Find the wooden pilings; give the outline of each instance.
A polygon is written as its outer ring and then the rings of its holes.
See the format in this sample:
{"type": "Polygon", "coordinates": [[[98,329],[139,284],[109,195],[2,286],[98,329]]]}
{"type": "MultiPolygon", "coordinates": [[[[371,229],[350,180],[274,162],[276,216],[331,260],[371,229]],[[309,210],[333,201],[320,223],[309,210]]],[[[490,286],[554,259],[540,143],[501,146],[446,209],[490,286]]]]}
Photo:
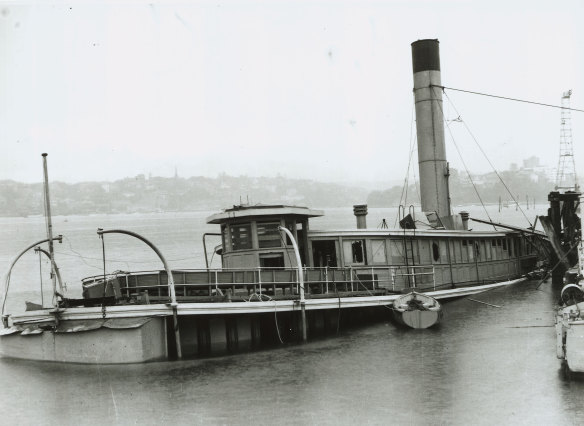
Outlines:
{"type": "MultiPolygon", "coordinates": [[[[180,316],[178,320],[181,331],[180,335],[182,352],[182,356],[187,358],[204,357],[228,354],[291,343],[300,343],[304,341],[301,311],[293,311],[244,315],[226,315],[180,316]]],[[[338,310],[340,309],[314,310],[306,311],[306,329],[307,338],[311,339],[334,335],[350,327],[372,322],[389,319],[390,310],[383,307],[362,309],[357,308],[338,310]]],[[[174,322],[171,317],[167,319],[167,346],[169,358],[177,359],[175,336],[173,332],[174,322]]]]}

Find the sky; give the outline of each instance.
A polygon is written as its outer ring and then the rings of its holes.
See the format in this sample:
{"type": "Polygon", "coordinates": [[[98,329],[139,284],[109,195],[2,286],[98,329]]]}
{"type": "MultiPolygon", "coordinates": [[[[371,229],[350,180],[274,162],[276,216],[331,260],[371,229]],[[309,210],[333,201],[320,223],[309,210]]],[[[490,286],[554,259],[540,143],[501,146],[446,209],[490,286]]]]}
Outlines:
{"type": "MultiPolygon", "coordinates": [[[[140,174],[156,176],[208,176],[227,175],[274,176],[344,182],[392,182],[405,178],[415,125],[413,113],[411,42],[426,38],[439,39],[443,86],[556,105],[560,105],[563,92],[572,89],[571,108],[584,109],[584,3],[579,0],[531,1],[396,0],[376,1],[199,1],[193,2],[151,1],[0,2],[0,178],[26,182],[42,182],[42,152],[48,153],[49,179],[74,183],[93,180],[110,181],[140,174]]],[[[559,163],[560,109],[490,98],[446,89],[444,99],[447,155],[452,167],[477,173],[506,169],[533,155],[551,169],[559,163]]],[[[584,112],[570,112],[577,173],[584,177],[584,112]]]]}

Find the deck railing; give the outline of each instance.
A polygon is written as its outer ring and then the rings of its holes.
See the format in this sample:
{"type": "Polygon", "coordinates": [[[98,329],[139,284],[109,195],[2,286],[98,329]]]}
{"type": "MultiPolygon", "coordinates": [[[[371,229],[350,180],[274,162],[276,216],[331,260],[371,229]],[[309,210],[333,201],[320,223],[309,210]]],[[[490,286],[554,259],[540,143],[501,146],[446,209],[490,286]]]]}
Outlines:
{"type": "MultiPolygon", "coordinates": [[[[248,297],[254,294],[280,298],[296,298],[299,293],[298,281],[298,270],[294,268],[265,268],[245,269],[234,268],[230,269],[181,269],[172,271],[177,299],[182,300],[223,297],[227,299],[234,297],[248,297]]],[[[354,294],[367,295],[397,293],[406,288],[423,288],[427,290],[436,288],[436,284],[433,265],[427,266],[355,266],[340,268],[303,268],[305,291],[311,297],[334,294],[354,294]]],[[[104,275],[86,278],[83,282],[84,298],[97,298],[107,296],[132,299],[145,298],[147,300],[168,298],[168,286],[167,273],[163,271],[117,272],[106,276],[107,287],[104,292],[104,275]]]]}

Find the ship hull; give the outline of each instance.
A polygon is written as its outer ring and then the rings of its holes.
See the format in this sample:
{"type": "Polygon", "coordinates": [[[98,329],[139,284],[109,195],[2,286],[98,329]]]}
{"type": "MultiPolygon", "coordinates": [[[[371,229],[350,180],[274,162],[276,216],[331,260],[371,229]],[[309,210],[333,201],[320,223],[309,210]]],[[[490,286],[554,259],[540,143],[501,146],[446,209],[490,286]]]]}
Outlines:
{"type": "MultiPolygon", "coordinates": [[[[31,311],[12,317],[12,326],[4,330],[0,338],[0,355],[9,358],[90,364],[137,363],[176,358],[176,343],[172,325],[172,307],[167,304],[109,306],[105,309],[97,307],[84,307],[66,308],[58,313],[58,325],[55,329],[55,314],[49,310],[31,311]]],[[[208,303],[180,303],[177,308],[178,324],[183,357],[210,356],[247,350],[273,343],[301,341],[300,309],[297,300],[208,303]]],[[[335,333],[340,329],[372,319],[389,318],[393,302],[403,295],[396,294],[383,296],[321,297],[305,300],[309,338],[335,333]]],[[[464,288],[430,291],[425,294],[439,300],[454,299],[520,283],[524,278],[491,284],[464,288]]]]}

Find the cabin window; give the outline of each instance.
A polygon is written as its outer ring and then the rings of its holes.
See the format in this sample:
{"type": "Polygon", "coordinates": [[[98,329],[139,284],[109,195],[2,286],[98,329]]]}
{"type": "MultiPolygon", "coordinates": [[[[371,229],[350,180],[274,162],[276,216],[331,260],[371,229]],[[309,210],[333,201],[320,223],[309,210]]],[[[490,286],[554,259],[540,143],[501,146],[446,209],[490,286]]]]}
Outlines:
{"type": "Polygon", "coordinates": [[[496,239],[492,240],[492,259],[495,260],[499,260],[501,256],[500,255],[498,248],[498,241],[499,240],[496,239]]]}
{"type": "Polygon", "coordinates": [[[440,253],[440,257],[441,263],[448,263],[449,259],[447,241],[439,241],[440,253]]]}
{"type": "Polygon", "coordinates": [[[503,258],[508,259],[509,257],[508,246],[507,239],[505,238],[503,239],[502,240],[502,250],[503,258]]]}
{"type": "Polygon", "coordinates": [[[401,241],[391,240],[390,239],[391,260],[391,264],[396,265],[404,264],[405,263],[405,259],[403,247],[403,243],[401,241]]]}
{"type": "Polygon", "coordinates": [[[352,240],[350,241],[343,241],[343,250],[344,254],[345,264],[365,264],[365,257],[364,240],[352,240]]]}
{"type": "Polygon", "coordinates": [[[281,247],[281,237],[279,229],[278,231],[279,222],[270,222],[268,223],[257,223],[257,228],[258,242],[259,248],[266,248],[281,247]]]}
{"type": "Polygon", "coordinates": [[[460,248],[458,244],[458,241],[452,240],[450,240],[450,248],[452,259],[452,263],[458,263],[461,261],[460,256],[460,248]]]}
{"type": "Polygon", "coordinates": [[[420,259],[420,264],[427,264],[431,263],[432,256],[431,252],[431,248],[430,241],[426,240],[418,240],[418,247],[420,259]]]}
{"type": "Polygon", "coordinates": [[[473,260],[474,262],[475,254],[475,246],[473,241],[471,240],[467,240],[467,246],[468,260],[472,262],[473,260]]]}
{"type": "Polygon", "coordinates": [[[469,260],[468,241],[466,240],[462,240],[461,260],[464,263],[468,262],[469,260]]]}
{"type": "Polygon", "coordinates": [[[385,240],[371,240],[372,260],[373,264],[387,264],[386,255],[385,240]]]}
{"type": "Polygon", "coordinates": [[[231,244],[232,250],[252,249],[251,228],[251,224],[238,224],[236,225],[231,225],[230,229],[231,235],[231,244]]]}
{"type": "Polygon", "coordinates": [[[523,244],[522,239],[518,239],[517,241],[516,239],[515,250],[517,257],[521,257],[523,254],[523,244]]]}
{"type": "Polygon", "coordinates": [[[418,244],[418,240],[408,239],[407,241],[403,241],[405,248],[405,256],[408,264],[419,264],[420,257],[419,256],[418,244]]]}
{"type": "Polygon", "coordinates": [[[432,242],[432,256],[435,263],[438,263],[440,260],[440,249],[437,243],[436,242],[432,242]]]}
{"type": "Polygon", "coordinates": [[[525,238],[524,252],[526,255],[530,255],[533,253],[533,249],[532,242],[531,238],[527,237],[528,238],[525,238]]]}

